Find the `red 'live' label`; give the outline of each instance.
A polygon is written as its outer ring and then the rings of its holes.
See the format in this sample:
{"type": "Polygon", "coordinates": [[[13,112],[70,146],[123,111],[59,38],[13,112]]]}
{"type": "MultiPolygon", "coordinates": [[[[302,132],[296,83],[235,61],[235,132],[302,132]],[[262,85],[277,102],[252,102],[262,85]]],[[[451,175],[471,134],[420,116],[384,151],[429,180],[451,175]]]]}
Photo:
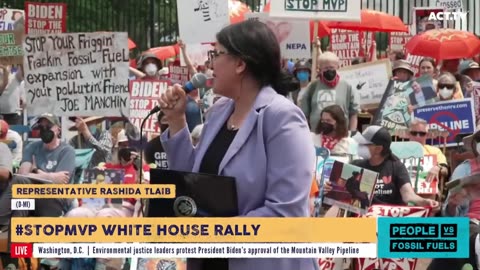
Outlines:
{"type": "Polygon", "coordinates": [[[33,253],[33,244],[29,243],[11,243],[11,257],[14,258],[31,258],[33,253]]]}

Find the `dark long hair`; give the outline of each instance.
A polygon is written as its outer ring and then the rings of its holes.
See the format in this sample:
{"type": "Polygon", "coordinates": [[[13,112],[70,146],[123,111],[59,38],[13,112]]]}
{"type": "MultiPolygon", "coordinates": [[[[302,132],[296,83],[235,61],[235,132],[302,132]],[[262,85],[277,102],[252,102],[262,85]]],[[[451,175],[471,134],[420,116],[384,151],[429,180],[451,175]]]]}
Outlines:
{"type": "Polygon", "coordinates": [[[246,63],[247,71],[263,86],[271,85],[277,93],[285,96],[290,92],[300,89],[300,85],[298,81],[285,71],[282,70],[281,63],[281,52],[280,47],[275,35],[266,24],[255,20],[247,20],[239,23],[230,25],[222,29],[216,36],[217,41],[227,50],[229,54],[240,58],[246,63]]]}
{"type": "MultiPolygon", "coordinates": [[[[347,137],[348,135],[347,119],[346,118],[343,110],[340,106],[335,104],[336,105],[332,105],[325,107],[322,111],[320,115],[324,113],[329,113],[331,116],[336,122],[336,130],[335,128],[336,139],[341,139],[347,137]]],[[[321,118],[317,124],[315,132],[316,134],[320,134],[321,132],[321,118]]]]}

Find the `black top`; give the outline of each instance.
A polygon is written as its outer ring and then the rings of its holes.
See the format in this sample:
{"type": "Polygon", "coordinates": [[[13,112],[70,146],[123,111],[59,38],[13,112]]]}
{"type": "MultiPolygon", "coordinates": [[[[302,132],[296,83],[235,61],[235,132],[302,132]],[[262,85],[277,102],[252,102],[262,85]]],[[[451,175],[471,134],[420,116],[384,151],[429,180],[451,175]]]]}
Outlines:
{"type": "Polygon", "coordinates": [[[394,161],[390,159],[386,159],[383,163],[377,166],[372,166],[368,160],[356,160],[351,163],[353,165],[379,173],[379,178],[375,186],[374,195],[372,202],[372,204],[406,205],[404,203],[400,191],[401,187],[405,184],[410,183],[410,177],[408,171],[403,163],[398,160],[394,161]]]}
{"type": "MultiPolygon", "coordinates": [[[[210,145],[205,154],[202,160],[199,171],[201,173],[205,173],[219,175],[219,166],[236,135],[238,130],[229,130],[226,122],[216,136],[210,145]]],[[[202,259],[202,270],[228,270],[228,259],[202,259]]]]}
{"type": "Polygon", "coordinates": [[[164,150],[159,137],[157,137],[148,142],[144,149],[145,161],[149,164],[154,164],[160,169],[168,169],[168,163],[166,153],[164,150]]]}

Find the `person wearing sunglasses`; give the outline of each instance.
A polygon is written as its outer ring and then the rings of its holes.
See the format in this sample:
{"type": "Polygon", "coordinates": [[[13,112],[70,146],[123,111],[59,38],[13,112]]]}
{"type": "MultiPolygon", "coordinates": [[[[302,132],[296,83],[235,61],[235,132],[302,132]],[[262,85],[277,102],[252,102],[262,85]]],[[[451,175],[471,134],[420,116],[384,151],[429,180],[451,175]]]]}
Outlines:
{"type": "Polygon", "coordinates": [[[435,178],[443,177],[447,177],[449,172],[447,161],[445,156],[440,149],[434,146],[428,145],[426,142],[429,129],[428,126],[428,122],[419,118],[417,118],[412,121],[410,126],[409,137],[410,141],[414,141],[420,143],[423,147],[424,152],[424,156],[436,156],[437,165],[431,168],[427,177],[427,182],[431,182],[435,178]]]}
{"type": "Polygon", "coordinates": [[[455,77],[450,73],[447,72],[443,73],[438,77],[437,90],[439,96],[439,100],[442,101],[447,101],[452,100],[463,99],[464,98],[460,86],[455,77]]]}

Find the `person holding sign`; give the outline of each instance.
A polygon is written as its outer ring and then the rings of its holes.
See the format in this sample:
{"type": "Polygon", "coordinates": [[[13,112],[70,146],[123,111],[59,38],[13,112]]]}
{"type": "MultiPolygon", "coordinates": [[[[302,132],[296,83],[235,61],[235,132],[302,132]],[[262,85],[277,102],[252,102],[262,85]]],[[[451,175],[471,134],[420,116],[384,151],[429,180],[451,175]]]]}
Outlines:
{"type": "Polygon", "coordinates": [[[411,80],[414,76],[414,72],[409,62],[405,60],[401,59],[403,60],[398,60],[393,63],[392,73],[393,75],[393,79],[400,82],[407,82],[411,80]]]}
{"type": "MultiPolygon", "coordinates": [[[[224,28],[217,34],[216,48],[213,54],[214,76],[214,93],[224,96],[211,107],[204,129],[197,146],[193,148],[185,117],[187,99],[185,91],[179,85],[175,85],[166,91],[158,101],[166,116],[170,128],[160,136],[167,155],[170,170],[189,171],[235,177],[238,202],[238,216],[243,217],[309,217],[308,201],[315,163],[315,154],[307,121],[301,110],[285,97],[289,92],[298,88],[298,84],[292,85],[292,77],[282,71],[280,46],[274,34],[267,25],[255,20],[247,20],[224,28]]],[[[259,269],[266,270],[319,269],[315,258],[303,259],[291,258],[257,259],[236,259],[205,260],[192,259],[187,262],[189,270],[246,270],[259,269]]]]}
{"type": "Polygon", "coordinates": [[[362,134],[358,133],[352,138],[358,143],[358,154],[364,160],[356,160],[351,163],[354,165],[369,170],[374,171],[379,173],[379,178],[375,187],[375,194],[371,204],[405,205],[412,203],[418,206],[430,206],[436,209],[440,207],[438,202],[429,199],[425,199],[419,196],[415,193],[410,181],[410,177],[407,169],[403,163],[392,153],[390,148],[391,142],[391,136],[388,130],[383,127],[372,125],[365,129],[362,134]]]}
{"type": "Polygon", "coordinates": [[[337,55],[331,52],[325,52],[319,56],[318,60],[319,70],[319,77],[309,85],[304,97],[301,102],[301,108],[305,115],[309,120],[311,131],[316,130],[320,117],[320,113],[325,107],[336,104],[342,108],[348,124],[350,131],[356,131],[358,122],[358,113],[360,109],[358,92],[346,81],[341,78],[337,72],[340,65],[340,61],[337,55]]]}
{"type": "Polygon", "coordinates": [[[459,84],[456,80],[455,76],[452,75],[452,73],[446,72],[441,74],[438,78],[437,89],[440,101],[445,101],[462,99],[464,98],[459,84]]]}

